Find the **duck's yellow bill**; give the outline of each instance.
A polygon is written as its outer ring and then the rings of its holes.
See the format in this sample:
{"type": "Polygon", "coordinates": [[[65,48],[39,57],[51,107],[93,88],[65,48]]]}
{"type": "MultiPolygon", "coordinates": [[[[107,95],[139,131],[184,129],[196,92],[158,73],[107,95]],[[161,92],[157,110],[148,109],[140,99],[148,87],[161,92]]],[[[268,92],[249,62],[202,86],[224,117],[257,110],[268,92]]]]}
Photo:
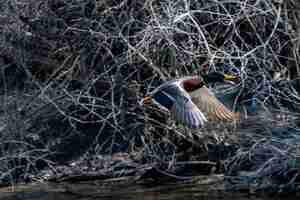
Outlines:
{"type": "Polygon", "coordinates": [[[239,76],[227,75],[229,74],[224,74],[224,80],[227,81],[232,81],[236,83],[240,81],[240,77],[239,76]]]}
{"type": "Polygon", "coordinates": [[[153,99],[149,96],[144,97],[141,101],[141,105],[150,104],[152,100],[153,99]]]}

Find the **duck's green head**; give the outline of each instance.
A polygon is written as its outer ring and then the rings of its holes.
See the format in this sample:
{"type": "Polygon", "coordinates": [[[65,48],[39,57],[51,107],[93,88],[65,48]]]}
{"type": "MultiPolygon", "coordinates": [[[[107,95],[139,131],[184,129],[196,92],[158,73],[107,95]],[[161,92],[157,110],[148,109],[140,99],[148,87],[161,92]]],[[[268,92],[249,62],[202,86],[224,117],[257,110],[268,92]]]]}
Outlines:
{"type": "Polygon", "coordinates": [[[232,82],[236,83],[240,81],[240,77],[238,76],[231,75],[218,72],[210,72],[210,73],[202,75],[202,76],[204,83],[209,84],[207,83],[228,82],[232,82]]]}

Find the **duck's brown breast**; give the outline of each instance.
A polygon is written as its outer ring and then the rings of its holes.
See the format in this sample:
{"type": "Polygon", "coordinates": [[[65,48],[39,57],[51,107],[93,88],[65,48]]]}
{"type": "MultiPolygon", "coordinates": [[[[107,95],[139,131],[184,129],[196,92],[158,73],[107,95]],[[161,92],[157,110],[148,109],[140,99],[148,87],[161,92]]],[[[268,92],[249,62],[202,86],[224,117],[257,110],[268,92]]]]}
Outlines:
{"type": "Polygon", "coordinates": [[[200,79],[194,78],[193,79],[189,79],[184,81],[183,82],[182,84],[184,89],[186,90],[184,91],[191,92],[192,92],[204,86],[204,84],[200,79]]]}

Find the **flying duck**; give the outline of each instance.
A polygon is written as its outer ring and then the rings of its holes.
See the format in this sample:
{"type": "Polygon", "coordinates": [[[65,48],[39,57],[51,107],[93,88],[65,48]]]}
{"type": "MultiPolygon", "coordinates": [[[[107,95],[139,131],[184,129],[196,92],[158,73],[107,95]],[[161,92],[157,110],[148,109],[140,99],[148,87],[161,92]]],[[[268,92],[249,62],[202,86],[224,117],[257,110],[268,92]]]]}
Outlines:
{"type": "Polygon", "coordinates": [[[176,120],[186,126],[192,128],[201,128],[206,122],[213,121],[213,122],[224,121],[230,122],[238,119],[239,114],[231,111],[215,97],[213,93],[206,87],[206,84],[220,82],[236,82],[240,80],[239,76],[234,76],[217,72],[213,72],[200,76],[185,77],[178,79],[169,81],[164,83],[155,89],[145,97],[142,99],[141,103],[143,106],[152,102],[156,104],[161,108],[169,111],[176,120]]]}

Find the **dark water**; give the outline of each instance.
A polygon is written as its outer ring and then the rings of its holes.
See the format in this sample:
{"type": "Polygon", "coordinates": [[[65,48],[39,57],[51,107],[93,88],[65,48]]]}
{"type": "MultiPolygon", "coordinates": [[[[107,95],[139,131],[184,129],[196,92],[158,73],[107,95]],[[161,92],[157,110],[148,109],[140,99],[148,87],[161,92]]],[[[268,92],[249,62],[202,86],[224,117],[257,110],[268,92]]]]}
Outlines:
{"type": "Polygon", "coordinates": [[[40,184],[21,186],[13,188],[2,188],[0,194],[0,199],[11,200],[85,200],[110,199],[117,200],[121,199],[130,200],[138,200],[142,199],[151,200],[156,200],[160,199],[171,200],[227,200],[237,199],[242,200],[272,200],[277,199],[294,200],[299,199],[299,196],[286,198],[260,196],[247,193],[235,192],[224,192],[220,186],[216,186],[201,184],[172,184],[156,186],[157,185],[147,185],[127,184],[107,185],[102,183],[92,182],[93,183],[73,184],[51,184],[53,185],[45,184],[40,184]]]}

